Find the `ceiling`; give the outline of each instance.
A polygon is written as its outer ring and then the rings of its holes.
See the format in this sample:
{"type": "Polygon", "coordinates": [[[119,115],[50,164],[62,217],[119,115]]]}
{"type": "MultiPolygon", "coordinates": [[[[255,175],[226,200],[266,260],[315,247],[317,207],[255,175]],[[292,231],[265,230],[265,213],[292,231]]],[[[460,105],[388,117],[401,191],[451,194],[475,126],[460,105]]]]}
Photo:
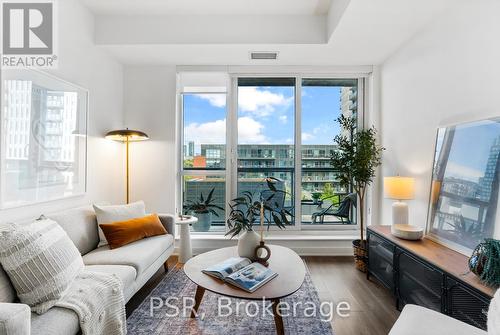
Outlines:
{"type": "Polygon", "coordinates": [[[467,0],[262,0],[185,0],[181,1],[165,0],[82,0],[96,15],[96,44],[107,50],[124,64],[221,65],[374,65],[381,64],[406,42],[458,2],[467,0]],[[253,61],[249,59],[249,51],[279,51],[279,56],[277,61],[253,61]]]}
{"type": "Polygon", "coordinates": [[[82,0],[82,2],[96,14],[109,14],[132,15],[148,14],[155,15],[326,15],[330,6],[331,0],[82,0]]]}

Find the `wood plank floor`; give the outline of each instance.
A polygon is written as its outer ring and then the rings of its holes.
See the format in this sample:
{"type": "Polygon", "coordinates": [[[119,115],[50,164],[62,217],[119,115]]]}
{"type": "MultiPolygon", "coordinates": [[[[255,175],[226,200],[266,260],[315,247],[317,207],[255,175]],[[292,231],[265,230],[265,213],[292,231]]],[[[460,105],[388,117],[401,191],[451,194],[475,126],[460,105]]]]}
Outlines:
{"type": "MultiPolygon", "coordinates": [[[[336,316],[332,322],[335,335],[387,335],[399,314],[395,307],[395,301],[387,290],[373,280],[367,281],[366,275],[355,269],[352,257],[339,257],[310,256],[303,257],[316,287],[321,301],[332,302],[336,305],[340,302],[348,302],[351,308],[350,316],[345,318],[336,316]]],[[[157,285],[164,275],[163,267],[153,277],[127,304],[127,317],[144,300],[152,289],[157,285]]],[[[182,266],[177,261],[177,257],[172,257],[169,261],[169,266],[182,266]]]]}
{"type": "Polygon", "coordinates": [[[318,292],[321,301],[325,301],[337,303],[344,301],[349,303],[351,307],[351,312],[349,317],[344,318],[336,316],[332,323],[335,335],[387,335],[389,331],[399,315],[399,313],[395,307],[395,301],[388,291],[373,280],[368,281],[365,274],[355,269],[353,257],[322,257],[304,257],[305,261],[318,292]]]}

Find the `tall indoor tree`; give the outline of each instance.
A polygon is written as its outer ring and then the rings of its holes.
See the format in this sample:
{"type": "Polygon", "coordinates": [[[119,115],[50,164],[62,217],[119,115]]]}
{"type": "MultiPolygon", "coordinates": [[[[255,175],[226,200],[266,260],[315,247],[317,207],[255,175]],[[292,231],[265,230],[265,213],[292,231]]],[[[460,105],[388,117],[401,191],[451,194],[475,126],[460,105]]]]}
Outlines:
{"type": "MultiPolygon", "coordinates": [[[[332,155],[331,160],[332,166],[338,174],[337,177],[341,185],[352,189],[357,195],[359,199],[359,210],[360,238],[359,245],[363,250],[365,247],[365,241],[364,237],[365,231],[364,212],[366,191],[368,187],[374,180],[377,167],[381,165],[382,153],[385,148],[379,145],[376,138],[377,130],[373,127],[365,129],[358,129],[356,118],[342,115],[336,120],[340,123],[341,133],[334,138],[334,142],[337,146],[332,155]]],[[[356,241],[352,242],[355,246],[356,241]]]]}

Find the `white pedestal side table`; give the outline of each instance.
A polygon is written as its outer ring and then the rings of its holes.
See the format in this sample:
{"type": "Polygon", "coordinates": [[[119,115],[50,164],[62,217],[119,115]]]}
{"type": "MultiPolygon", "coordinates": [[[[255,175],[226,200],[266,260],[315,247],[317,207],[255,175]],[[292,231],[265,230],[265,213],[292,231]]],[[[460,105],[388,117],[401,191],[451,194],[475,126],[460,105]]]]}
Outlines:
{"type": "Polygon", "coordinates": [[[187,262],[188,260],[192,258],[192,252],[190,234],[190,224],[194,224],[198,222],[197,218],[193,216],[184,216],[180,217],[176,217],[175,223],[180,226],[180,240],[179,257],[178,262],[183,264],[187,262]]]}

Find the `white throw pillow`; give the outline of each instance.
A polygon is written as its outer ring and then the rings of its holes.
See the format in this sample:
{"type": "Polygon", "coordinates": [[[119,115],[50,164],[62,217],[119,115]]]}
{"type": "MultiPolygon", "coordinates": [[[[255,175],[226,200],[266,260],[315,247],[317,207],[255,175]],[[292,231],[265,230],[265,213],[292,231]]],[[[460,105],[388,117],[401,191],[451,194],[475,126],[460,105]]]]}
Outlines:
{"type": "Polygon", "coordinates": [[[10,224],[2,227],[0,231],[0,262],[11,281],[21,302],[30,306],[32,311],[37,313],[42,314],[52,307],[64,294],[76,277],[84,268],[83,260],[78,250],[66,233],[55,221],[48,219],[42,219],[27,225],[10,224]]]}
{"type": "MultiPolygon", "coordinates": [[[[106,205],[108,206],[93,205],[96,215],[98,224],[111,223],[120,221],[124,221],[132,219],[146,216],[145,205],[143,201],[139,201],[125,205],[106,205]]],[[[105,236],[100,226],[98,229],[100,241],[98,247],[103,246],[108,244],[105,236]]]]}

